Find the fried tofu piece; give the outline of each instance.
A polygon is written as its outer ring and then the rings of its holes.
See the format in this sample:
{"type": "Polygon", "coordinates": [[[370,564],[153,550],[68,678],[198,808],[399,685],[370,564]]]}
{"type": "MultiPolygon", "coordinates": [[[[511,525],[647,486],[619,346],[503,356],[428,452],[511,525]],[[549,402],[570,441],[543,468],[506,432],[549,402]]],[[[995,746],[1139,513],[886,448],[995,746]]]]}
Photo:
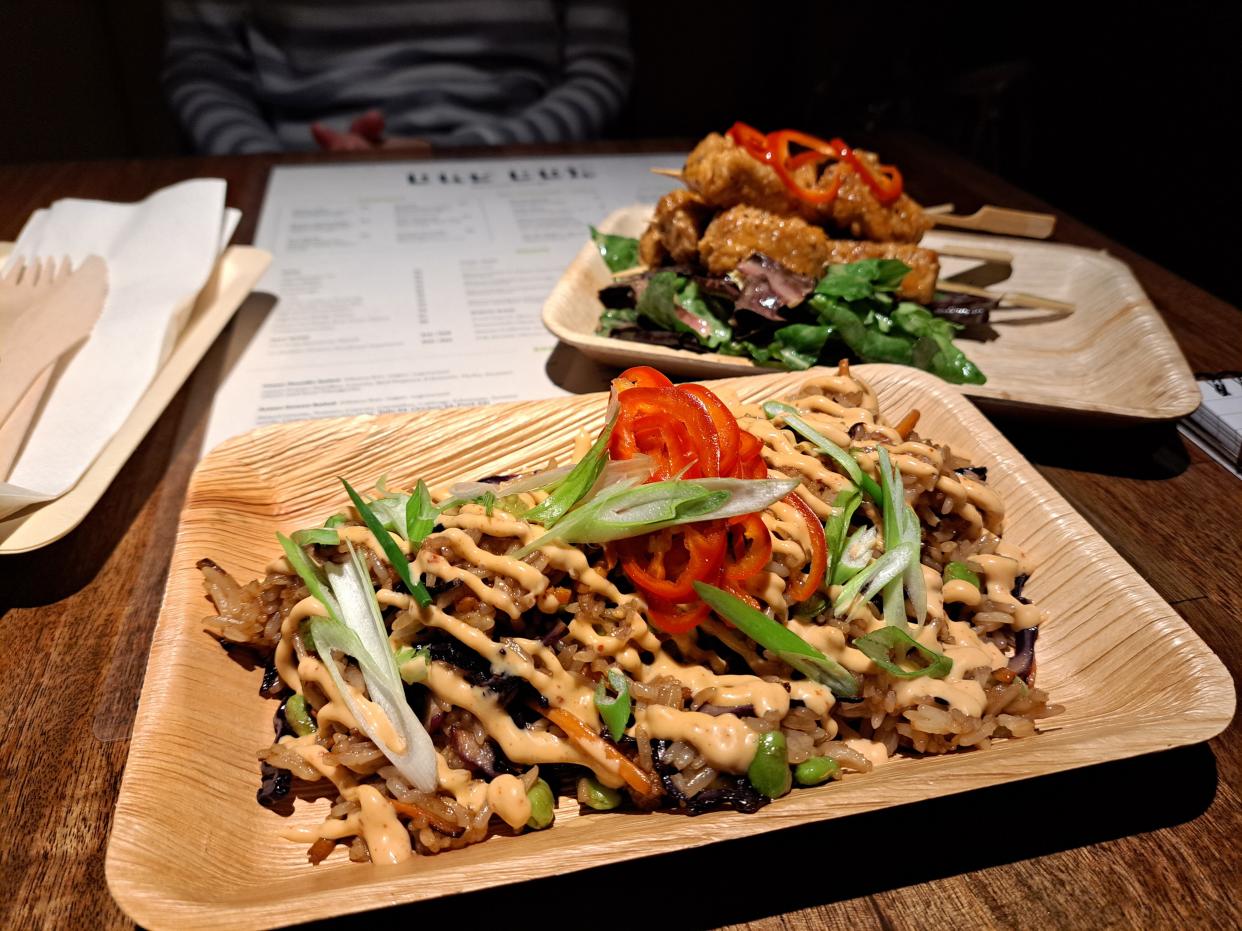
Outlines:
{"type": "Polygon", "coordinates": [[[699,241],[713,211],[691,191],[681,188],[664,195],[657,204],[650,224],[640,241],[640,257],[645,264],[652,266],[662,264],[665,256],[671,258],[673,264],[683,265],[695,262],[698,258],[699,241]]]}
{"type": "MultiPolygon", "coordinates": [[[[905,193],[889,206],[881,205],[869,187],[855,172],[836,165],[830,166],[818,178],[815,166],[803,165],[792,174],[799,185],[808,189],[825,189],[831,182],[834,172],[847,171],[837,196],[827,205],[811,204],[792,195],[772,167],[757,160],[726,137],[713,133],[701,141],[689,155],[682,172],[684,183],[708,205],[722,210],[744,203],[776,214],[796,216],[853,237],[880,242],[918,242],[932,223],[919,205],[905,193]]],[[[878,165],[880,160],[872,153],[854,150],[870,164],[878,165]]]]}
{"type": "Polygon", "coordinates": [[[707,270],[714,275],[725,275],[754,253],[763,253],[794,273],[819,278],[830,264],[846,264],[869,258],[897,259],[912,267],[898,289],[898,297],[925,303],[931,300],[939,273],[938,256],[931,250],[904,243],[882,243],[829,239],[822,229],[798,217],[782,216],[754,207],[742,205],[723,211],[711,221],[699,242],[699,256],[707,270]]]}
{"type": "Polygon", "coordinates": [[[818,278],[830,260],[829,238],[823,230],[796,216],[783,216],[753,206],[739,205],[720,212],[708,225],[699,244],[699,255],[708,272],[715,275],[726,274],[751,255],[761,252],[795,273],[818,278]]]}

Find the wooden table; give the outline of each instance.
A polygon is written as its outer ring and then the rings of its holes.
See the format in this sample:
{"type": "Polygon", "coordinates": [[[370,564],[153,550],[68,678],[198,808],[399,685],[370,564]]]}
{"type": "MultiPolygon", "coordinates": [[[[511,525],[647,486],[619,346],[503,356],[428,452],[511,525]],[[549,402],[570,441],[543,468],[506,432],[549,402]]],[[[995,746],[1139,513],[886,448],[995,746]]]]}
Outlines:
{"type": "MultiPolygon", "coordinates": [[[[1236,723],[1211,743],[987,790],[966,799],[948,798],[644,861],[418,906],[392,917],[404,922],[460,923],[465,914],[538,914],[549,926],[647,923],[759,927],[1054,927],[1242,925],[1242,804],[1242,728],[1236,723]],[[640,882],[655,898],[625,919],[610,903],[640,882]],[[971,815],[983,806],[996,813],[986,822],[971,815]]],[[[0,561],[0,927],[123,927],[131,924],[106,892],[103,865],[112,812],[184,490],[198,457],[209,402],[219,373],[223,337],[152,430],[90,517],[68,538],[37,552],[0,561]]],[[[1185,618],[1235,674],[1242,670],[1242,484],[1167,425],[1110,426],[1070,419],[1032,425],[1006,414],[994,420],[1047,478],[1185,618]]],[[[0,167],[0,239],[14,238],[30,211],[64,195],[129,200],[181,179],[206,175],[227,178],[230,203],[246,211],[238,240],[250,241],[271,164],[321,156],[186,159],[0,167]]],[[[1128,262],[1169,323],[1195,371],[1242,367],[1242,314],[1183,280],[1061,214],[1056,239],[1109,251],[1128,262]]],[[[919,139],[889,138],[881,150],[904,171],[922,202],[954,201],[963,213],[985,202],[1044,211],[1049,206],[919,139]]],[[[631,146],[605,146],[577,150],[618,152],[631,146]]],[[[193,799],[169,800],[193,812],[193,799]]]]}

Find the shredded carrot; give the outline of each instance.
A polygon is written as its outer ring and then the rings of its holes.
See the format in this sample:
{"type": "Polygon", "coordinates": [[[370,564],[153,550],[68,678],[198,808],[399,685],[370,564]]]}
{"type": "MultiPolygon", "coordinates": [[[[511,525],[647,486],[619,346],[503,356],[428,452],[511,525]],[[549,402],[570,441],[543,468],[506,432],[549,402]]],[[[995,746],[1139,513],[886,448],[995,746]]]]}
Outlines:
{"type": "Polygon", "coordinates": [[[913,431],[920,417],[920,412],[917,408],[911,410],[898,424],[895,429],[902,439],[906,440],[913,431]]]}
{"type": "Polygon", "coordinates": [[[840,359],[838,366],[838,375],[841,377],[849,377],[849,363],[848,359],[840,359]]]}
{"type": "Polygon", "coordinates": [[[422,818],[438,831],[452,837],[456,837],[464,833],[464,829],[461,825],[449,821],[438,814],[416,804],[403,802],[390,798],[390,803],[397,812],[411,818],[422,818]]]}
{"type": "Polygon", "coordinates": [[[654,795],[658,790],[651,776],[604,739],[590,730],[588,726],[575,716],[564,709],[533,706],[551,722],[560,728],[569,738],[589,753],[591,748],[598,750],[610,761],[617,765],[620,777],[636,791],[643,795],[654,795]]]}

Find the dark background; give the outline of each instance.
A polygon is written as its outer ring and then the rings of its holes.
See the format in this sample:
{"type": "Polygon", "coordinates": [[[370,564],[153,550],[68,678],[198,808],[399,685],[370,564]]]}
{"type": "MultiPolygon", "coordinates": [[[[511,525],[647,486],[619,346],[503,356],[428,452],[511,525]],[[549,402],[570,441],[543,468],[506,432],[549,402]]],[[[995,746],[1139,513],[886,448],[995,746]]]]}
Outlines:
{"type": "MultiPolygon", "coordinates": [[[[1242,171],[1236,139],[1242,108],[1242,20],[1236,3],[993,3],[919,4],[863,2],[737,3],[703,0],[632,1],[632,28],[637,70],[630,106],[611,134],[620,137],[695,137],[743,118],[765,130],[790,126],[829,136],[888,129],[915,131],[979,163],[1240,306],[1242,283],[1233,266],[1242,247],[1242,171]]],[[[162,28],[160,0],[7,0],[0,15],[0,162],[177,155],[185,148],[158,86],[162,28]]]]}

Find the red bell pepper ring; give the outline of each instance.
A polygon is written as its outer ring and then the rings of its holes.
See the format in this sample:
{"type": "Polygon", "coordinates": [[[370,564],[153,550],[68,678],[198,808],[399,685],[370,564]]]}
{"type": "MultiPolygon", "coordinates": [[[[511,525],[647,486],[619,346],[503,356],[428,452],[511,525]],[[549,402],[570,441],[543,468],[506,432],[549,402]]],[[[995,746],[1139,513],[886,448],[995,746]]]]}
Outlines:
{"type": "Polygon", "coordinates": [[[828,563],[827,547],[823,524],[797,492],[792,492],[783,499],[785,503],[797,510],[807,527],[811,550],[809,571],[800,578],[791,577],[786,586],[784,595],[787,602],[793,603],[805,601],[815,593],[824,579],[828,563]]]}

